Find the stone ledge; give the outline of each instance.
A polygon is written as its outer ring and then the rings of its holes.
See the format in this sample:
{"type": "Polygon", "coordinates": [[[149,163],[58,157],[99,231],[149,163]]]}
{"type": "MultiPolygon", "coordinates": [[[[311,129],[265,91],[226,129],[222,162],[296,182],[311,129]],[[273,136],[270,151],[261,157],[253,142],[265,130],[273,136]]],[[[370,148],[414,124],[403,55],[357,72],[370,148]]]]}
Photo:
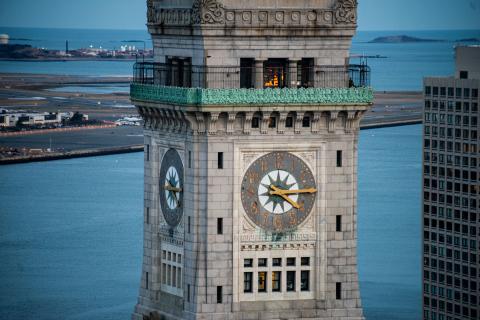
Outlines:
{"type": "Polygon", "coordinates": [[[292,105],[332,105],[361,104],[370,105],[373,101],[373,91],[370,87],[354,88],[304,88],[294,89],[290,88],[276,89],[238,89],[234,88],[224,89],[213,89],[172,87],[143,84],[131,84],[130,97],[134,100],[150,102],[166,103],[175,105],[198,106],[218,106],[253,105],[258,106],[275,104],[292,105]]]}

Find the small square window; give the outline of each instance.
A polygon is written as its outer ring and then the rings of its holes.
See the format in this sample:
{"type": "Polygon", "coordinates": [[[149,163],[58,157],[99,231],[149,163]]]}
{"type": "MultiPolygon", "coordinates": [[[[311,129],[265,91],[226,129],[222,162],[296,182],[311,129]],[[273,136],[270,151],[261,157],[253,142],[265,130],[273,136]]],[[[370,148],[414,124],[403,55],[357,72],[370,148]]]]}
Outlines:
{"type": "Polygon", "coordinates": [[[273,258],[272,261],[272,266],[277,267],[282,266],[282,259],[280,258],[273,258]]]}
{"type": "Polygon", "coordinates": [[[310,258],[308,257],[302,257],[301,260],[301,265],[304,266],[309,266],[310,264],[310,258]]]}
{"type": "Polygon", "coordinates": [[[267,267],[267,258],[259,258],[258,261],[258,267],[267,267]]]}
{"type": "Polygon", "coordinates": [[[253,267],[253,259],[244,259],[244,267],[253,267]]]}
{"type": "Polygon", "coordinates": [[[293,257],[289,258],[288,257],[286,263],[287,265],[288,266],[295,266],[296,264],[296,259],[293,257]]]}

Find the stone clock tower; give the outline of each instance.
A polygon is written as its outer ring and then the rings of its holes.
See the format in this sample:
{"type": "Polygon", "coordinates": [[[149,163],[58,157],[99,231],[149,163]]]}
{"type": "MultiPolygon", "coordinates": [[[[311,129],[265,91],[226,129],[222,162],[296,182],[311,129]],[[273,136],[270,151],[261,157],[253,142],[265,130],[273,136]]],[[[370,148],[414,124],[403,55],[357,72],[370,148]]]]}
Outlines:
{"type": "Polygon", "coordinates": [[[130,97],[145,121],[145,192],[143,265],[138,303],[132,319],[363,319],[358,281],[356,251],[357,229],[357,145],[360,119],[372,102],[368,66],[350,64],[349,51],[357,20],[357,0],[250,0],[148,0],[148,27],[155,49],[155,62],[136,63],[130,97]]]}

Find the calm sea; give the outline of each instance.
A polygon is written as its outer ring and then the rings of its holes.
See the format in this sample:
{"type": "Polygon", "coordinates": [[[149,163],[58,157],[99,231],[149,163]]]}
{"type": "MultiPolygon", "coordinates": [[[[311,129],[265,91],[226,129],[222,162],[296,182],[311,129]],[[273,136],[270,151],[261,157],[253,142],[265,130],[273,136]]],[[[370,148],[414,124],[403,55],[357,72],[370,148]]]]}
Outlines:
{"type": "MultiPolygon", "coordinates": [[[[472,31],[401,31],[359,32],[353,41],[351,55],[383,56],[387,58],[367,60],[372,69],[372,86],[377,90],[399,91],[404,90],[421,90],[423,76],[434,76],[451,75],[454,70],[453,49],[457,40],[469,38],[480,38],[480,30],[472,31]],[[377,37],[391,35],[407,35],[422,38],[445,40],[442,42],[395,44],[373,44],[367,42],[377,37]]],[[[65,49],[65,40],[69,40],[69,49],[84,48],[91,46],[111,49],[118,48],[122,45],[134,45],[140,48],[146,47],[151,49],[151,40],[146,30],[99,30],[10,28],[0,27],[0,32],[9,34],[13,43],[29,44],[33,46],[54,49],[65,49]]],[[[132,74],[132,61],[70,62],[14,62],[0,61],[0,72],[63,74],[101,76],[127,76],[132,74]]],[[[356,63],[359,59],[353,59],[351,63],[356,63]]]]}
{"type": "MultiPolygon", "coordinates": [[[[5,166],[0,167],[0,319],[25,319],[33,316],[37,319],[128,319],[136,302],[140,277],[142,253],[143,153],[5,166]]],[[[421,317],[420,237],[421,127],[419,125],[362,131],[359,150],[359,267],[363,305],[368,320],[417,320],[421,317]]]]}

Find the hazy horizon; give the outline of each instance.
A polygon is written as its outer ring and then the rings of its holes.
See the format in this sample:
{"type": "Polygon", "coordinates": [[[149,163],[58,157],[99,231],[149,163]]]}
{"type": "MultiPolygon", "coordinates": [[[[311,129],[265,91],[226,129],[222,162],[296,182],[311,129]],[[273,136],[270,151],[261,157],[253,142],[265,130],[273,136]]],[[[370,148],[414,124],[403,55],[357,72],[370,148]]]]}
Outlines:
{"type": "MultiPolygon", "coordinates": [[[[84,0],[80,2],[74,2],[62,0],[38,0],[34,2],[30,0],[1,0],[0,5],[0,20],[5,27],[73,29],[144,30],[146,21],[146,0],[84,0]]],[[[363,0],[359,2],[358,13],[358,31],[393,31],[472,30],[480,30],[480,0],[420,0],[363,0]]]]}

